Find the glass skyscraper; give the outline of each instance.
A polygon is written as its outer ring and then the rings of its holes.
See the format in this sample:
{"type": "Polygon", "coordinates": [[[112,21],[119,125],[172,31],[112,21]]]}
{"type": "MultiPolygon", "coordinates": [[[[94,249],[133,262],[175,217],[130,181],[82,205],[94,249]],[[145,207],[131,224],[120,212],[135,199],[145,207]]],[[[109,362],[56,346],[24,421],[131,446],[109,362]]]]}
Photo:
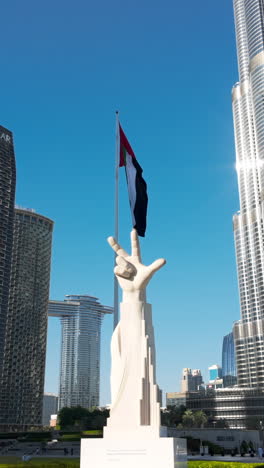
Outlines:
{"type": "MultiPolygon", "coordinates": [[[[4,127],[0,126],[0,378],[1,380],[6,325],[10,279],[13,231],[15,194],[16,180],[16,168],[12,133],[4,127]]],[[[0,408],[1,406],[1,395],[0,397],[0,408]]]]}
{"type": "Polygon", "coordinates": [[[221,379],[222,377],[222,369],[220,365],[214,364],[208,368],[209,372],[209,382],[213,382],[217,379],[221,379]]]}
{"type": "Polygon", "coordinates": [[[86,295],[67,295],[65,301],[49,301],[49,316],[58,317],[61,319],[62,332],[61,339],[61,357],[59,391],[59,408],[80,406],[88,408],[99,405],[100,375],[100,353],[101,325],[104,314],[112,313],[112,308],[101,305],[97,298],[86,295]]]}
{"type": "Polygon", "coordinates": [[[232,332],[223,337],[222,356],[222,369],[223,387],[231,387],[235,385],[237,381],[236,374],[235,348],[234,343],[234,338],[232,332]]]}
{"type": "Polygon", "coordinates": [[[264,102],[264,12],[263,0],[234,0],[234,7],[239,77],[239,82],[234,86],[232,94],[236,155],[236,167],[237,171],[240,205],[240,211],[234,215],[233,221],[240,299],[241,318],[233,327],[237,365],[237,382],[240,387],[264,387],[264,381],[264,229],[264,102]]]}
{"type": "Polygon", "coordinates": [[[15,208],[14,215],[12,256],[7,315],[4,344],[3,370],[0,382],[0,428],[6,425],[9,429],[26,428],[36,425],[41,425],[42,419],[42,405],[44,386],[48,309],[50,274],[51,248],[53,225],[53,221],[30,210],[15,208]]]}

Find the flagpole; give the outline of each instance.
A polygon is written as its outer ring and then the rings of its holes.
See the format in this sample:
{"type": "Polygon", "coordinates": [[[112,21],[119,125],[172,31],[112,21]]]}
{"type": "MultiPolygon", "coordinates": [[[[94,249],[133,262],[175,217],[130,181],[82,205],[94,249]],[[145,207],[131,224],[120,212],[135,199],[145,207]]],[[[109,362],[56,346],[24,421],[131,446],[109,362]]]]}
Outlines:
{"type": "MultiPolygon", "coordinates": [[[[119,216],[119,176],[119,163],[120,153],[119,122],[119,113],[120,112],[116,111],[116,143],[115,166],[115,205],[114,209],[115,225],[115,238],[118,243],[119,231],[119,222],[118,224],[119,216]]],[[[114,308],[113,327],[114,330],[117,325],[119,320],[118,302],[119,298],[118,297],[119,293],[118,288],[118,282],[116,277],[114,274],[114,308]]],[[[114,259],[114,265],[116,264],[115,259],[116,261],[116,253],[114,259]]]]}

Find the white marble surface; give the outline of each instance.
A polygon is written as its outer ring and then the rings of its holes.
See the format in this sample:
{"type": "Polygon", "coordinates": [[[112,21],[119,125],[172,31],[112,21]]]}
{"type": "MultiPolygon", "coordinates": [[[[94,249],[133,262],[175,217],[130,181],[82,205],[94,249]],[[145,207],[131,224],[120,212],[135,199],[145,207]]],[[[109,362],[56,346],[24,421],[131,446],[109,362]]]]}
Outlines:
{"type": "Polygon", "coordinates": [[[82,439],[81,444],[81,463],[80,468],[187,468],[186,447],[185,439],[165,438],[162,437],[155,440],[151,439],[129,439],[121,441],[117,439],[82,439]]]}

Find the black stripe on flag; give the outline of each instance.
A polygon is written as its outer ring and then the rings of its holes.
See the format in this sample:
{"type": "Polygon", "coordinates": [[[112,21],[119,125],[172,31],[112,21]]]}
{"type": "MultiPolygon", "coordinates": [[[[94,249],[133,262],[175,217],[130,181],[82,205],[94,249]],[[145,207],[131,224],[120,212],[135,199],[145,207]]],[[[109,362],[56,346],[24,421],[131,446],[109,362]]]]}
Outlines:
{"type": "Polygon", "coordinates": [[[132,158],[132,162],[136,170],[136,178],[135,183],[136,187],[136,200],[134,210],[135,223],[134,228],[136,229],[139,236],[144,237],[145,235],[146,228],[147,208],[148,204],[147,185],[145,181],[142,176],[143,171],[136,158],[132,158]]]}

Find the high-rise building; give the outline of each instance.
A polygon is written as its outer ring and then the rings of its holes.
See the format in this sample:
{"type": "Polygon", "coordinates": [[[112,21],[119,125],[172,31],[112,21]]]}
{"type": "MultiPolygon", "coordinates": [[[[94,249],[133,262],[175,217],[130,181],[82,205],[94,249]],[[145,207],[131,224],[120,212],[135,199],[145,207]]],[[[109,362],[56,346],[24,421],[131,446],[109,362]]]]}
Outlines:
{"type": "Polygon", "coordinates": [[[192,371],[192,375],[193,385],[194,391],[198,391],[200,387],[203,383],[203,378],[200,369],[195,369],[192,371]]]}
{"type": "Polygon", "coordinates": [[[223,387],[232,387],[237,383],[236,372],[235,350],[234,343],[233,333],[232,332],[223,337],[222,356],[222,369],[223,387]]]}
{"type": "Polygon", "coordinates": [[[241,319],[235,323],[233,330],[235,343],[237,366],[237,382],[240,387],[264,387],[264,222],[263,218],[264,202],[264,55],[264,9],[262,0],[234,0],[235,23],[239,74],[239,82],[233,87],[232,98],[236,154],[236,165],[238,180],[240,211],[233,216],[233,223],[240,299],[241,319]]]}
{"type": "Polygon", "coordinates": [[[222,369],[220,365],[214,364],[208,368],[209,372],[209,381],[210,383],[215,381],[217,379],[221,379],[222,377],[222,369]]]}
{"type": "Polygon", "coordinates": [[[50,273],[51,250],[53,221],[30,210],[16,208],[13,229],[13,239],[12,258],[7,319],[4,344],[3,370],[0,383],[0,425],[12,427],[26,427],[41,424],[42,420],[42,409],[44,382],[48,308],[50,273]]]}
{"type": "Polygon", "coordinates": [[[188,368],[184,368],[182,372],[181,385],[181,393],[192,391],[197,391],[201,385],[202,385],[203,381],[202,375],[200,369],[194,369],[192,372],[192,369],[188,368]]]}
{"type": "Polygon", "coordinates": [[[57,395],[53,393],[44,393],[43,400],[42,426],[50,426],[51,416],[51,415],[55,415],[57,413],[58,405],[58,395],[57,395]]]}
{"type": "Polygon", "coordinates": [[[9,289],[10,281],[11,261],[13,234],[14,207],[15,199],[16,175],[16,171],[14,149],[12,133],[4,127],[0,126],[0,378],[1,378],[3,358],[4,348],[4,342],[6,325],[9,289]]]}
{"type": "Polygon", "coordinates": [[[100,304],[97,298],[86,295],[67,295],[65,301],[49,301],[49,316],[60,317],[62,329],[60,378],[59,389],[59,409],[66,407],[82,406],[88,408],[99,405],[100,373],[100,349],[101,325],[104,314],[112,313],[112,308],[100,304]]]}
{"type": "Polygon", "coordinates": [[[194,391],[194,387],[192,374],[192,370],[189,368],[184,368],[182,372],[181,387],[181,393],[189,392],[190,391],[194,391]]]}

